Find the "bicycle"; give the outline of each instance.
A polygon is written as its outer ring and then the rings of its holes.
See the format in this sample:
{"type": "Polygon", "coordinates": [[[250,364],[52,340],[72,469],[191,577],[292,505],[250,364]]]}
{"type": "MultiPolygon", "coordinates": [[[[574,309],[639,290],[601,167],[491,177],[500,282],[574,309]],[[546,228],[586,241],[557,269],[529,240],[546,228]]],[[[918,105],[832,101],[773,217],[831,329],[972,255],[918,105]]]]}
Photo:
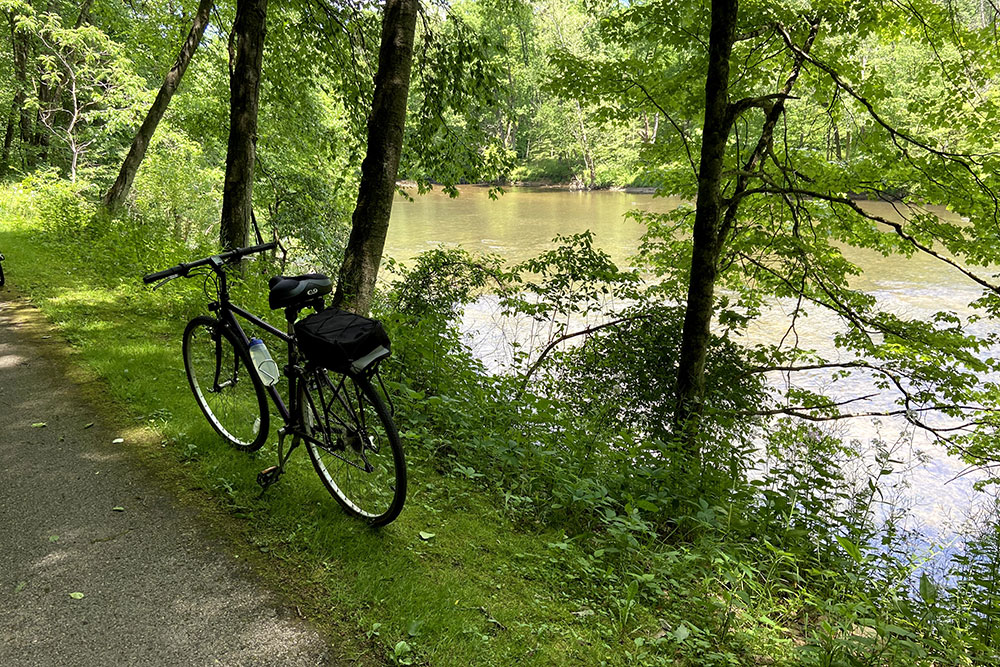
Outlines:
{"type": "Polygon", "coordinates": [[[262,493],[279,479],[292,452],[303,443],[325,488],[348,513],[378,527],[396,519],[406,501],[406,469],[402,446],[390,413],[372,381],[376,376],[383,395],[389,398],[378,372],[379,363],[390,355],[389,340],[379,322],[324,305],[324,296],[332,291],[332,281],[325,275],[276,276],[269,281],[269,307],[284,310],[288,331],[282,331],[230,301],[226,271],[245,256],[274,249],[276,243],[267,243],[222,253],[143,276],[145,284],[156,283],[155,289],[176,278],[204,276],[207,296],[211,284],[215,298],[207,305],[212,314],[193,317],[184,330],[182,348],[185,371],[196,401],[212,428],[235,449],[256,452],[266,442],[270,429],[269,398],[283,424],[278,430],[278,463],[257,474],[262,493]],[[276,388],[277,377],[262,376],[252,359],[251,342],[236,316],[286,343],[289,361],[282,371],[288,382],[287,405],[276,388]],[[289,435],[293,439],[286,453],[283,443],[289,435]],[[299,318],[307,308],[314,313],[299,318]]]}
{"type": "Polygon", "coordinates": [[[5,259],[4,255],[0,252],[0,287],[3,287],[5,283],[5,279],[3,270],[2,263],[5,259]]]}

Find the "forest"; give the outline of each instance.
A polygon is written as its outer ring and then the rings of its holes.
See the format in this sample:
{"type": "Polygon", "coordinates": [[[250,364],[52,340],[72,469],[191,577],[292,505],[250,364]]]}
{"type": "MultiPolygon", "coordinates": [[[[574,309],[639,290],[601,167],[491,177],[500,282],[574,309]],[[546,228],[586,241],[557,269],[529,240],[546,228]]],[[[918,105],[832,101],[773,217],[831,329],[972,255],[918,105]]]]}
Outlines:
{"type": "Polygon", "coordinates": [[[1000,665],[1000,508],[994,488],[1000,420],[1000,181],[1000,8],[991,0],[422,0],[0,0],[5,21],[0,54],[0,244],[8,285],[40,307],[131,425],[152,468],[170,468],[179,496],[224,511],[248,556],[301,602],[301,612],[340,641],[360,664],[717,665],[1000,665]],[[191,280],[153,292],[141,284],[143,274],[228,249],[274,240],[282,245],[233,277],[234,299],[264,313],[269,276],[316,270],[335,278],[334,302],[381,319],[394,343],[384,377],[410,468],[410,492],[400,520],[376,532],[340,517],[304,463],[262,497],[253,479],[262,464],[227,450],[203,421],[188,393],[179,354],[182,323],[204,311],[205,295],[191,280]],[[393,201],[477,183],[496,198],[524,183],[585,190],[634,187],[681,199],[675,211],[631,214],[646,230],[628,266],[618,266],[589,233],[559,235],[545,252],[520,263],[443,246],[410,259],[382,257],[393,201]],[[895,493],[925,460],[901,454],[919,436],[974,472],[979,501],[946,533],[923,530],[895,493]],[[973,302],[927,314],[895,309],[861,286],[857,253],[929,260],[976,290],[973,302]],[[532,335],[507,341],[509,364],[488,369],[470,345],[462,314],[485,298],[532,335]],[[849,420],[898,425],[898,434],[863,441],[840,436],[849,420]],[[777,308],[786,322],[773,341],[748,344],[745,334],[777,308]],[[821,318],[834,323],[829,354],[803,343],[821,318]]]}

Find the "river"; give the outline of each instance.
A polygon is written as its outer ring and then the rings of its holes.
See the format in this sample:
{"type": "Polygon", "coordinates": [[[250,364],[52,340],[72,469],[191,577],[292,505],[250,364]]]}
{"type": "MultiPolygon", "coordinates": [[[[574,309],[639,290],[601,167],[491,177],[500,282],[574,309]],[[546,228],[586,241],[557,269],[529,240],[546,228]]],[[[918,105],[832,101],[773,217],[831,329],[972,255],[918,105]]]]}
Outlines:
{"type": "MultiPolygon", "coordinates": [[[[550,189],[511,188],[495,202],[489,198],[487,188],[469,186],[460,188],[460,197],[451,198],[439,191],[413,196],[413,202],[399,196],[394,205],[385,254],[403,261],[435,246],[462,247],[471,252],[494,252],[514,264],[553,247],[552,237],[591,230],[596,246],[608,252],[619,266],[628,266],[645,227],[624,215],[630,210],[669,211],[678,205],[679,199],[622,192],[573,192],[550,189]]],[[[982,475],[970,474],[955,478],[966,466],[921,432],[903,438],[899,420],[850,419],[838,426],[841,437],[868,445],[876,438],[899,447],[899,454],[909,462],[907,472],[889,476],[884,492],[894,494],[898,502],[911,506],[911,526],[931,537],[945,538],[983,497],[971,487],[982,475]]],[[[932,258],[891,256],[851,249],[847,256],[865,271],[852,284],[875,295],[883,307],[903,315],[924,317],[939,310],[952,310],[962,315],[969,314],[968,304],[981,293],[956,270],[932,258]]],[[[835,356],[830,339],[839,325],[835,317],[816,312],[797,327],[802,346],[835,356]]],[[[751,341],[774,341],[787,329],[789,304],[776,303],[749,333],[751,341]]],[[[833,386],[833,394],[841,398],[877,391],[863,378],[854,378],[833,386]]],[[[482,333],[491,305],[483,301],[469,310],[467,326],[482,333]]],[[[828,377],[817,374],[799,379],[800,385],[816,387],[829,385],[828,377]]],[[[865,205],[887,217],[895,215],[890,204],[872,203],[865,205]]],[[[891,397],[874,403],[888,408],[891,397]]]]}

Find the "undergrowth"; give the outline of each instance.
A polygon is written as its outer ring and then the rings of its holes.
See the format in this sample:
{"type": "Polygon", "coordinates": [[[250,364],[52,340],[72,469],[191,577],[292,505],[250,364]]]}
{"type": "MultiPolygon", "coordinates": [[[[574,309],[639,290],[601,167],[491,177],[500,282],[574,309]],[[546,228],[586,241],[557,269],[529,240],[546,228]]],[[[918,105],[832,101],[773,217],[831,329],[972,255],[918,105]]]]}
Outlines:
{"type": "MultiPolygon", "coordinates": [[[[742,416],[745,407],[767,399],[768,388],[741,371],[748,362],[739,346],[716,338],[708,374],[716,408],[697,452],[686,449],[672,435],[669,393],[679,338],[681,312],[643,288],[636,273],[620,270],[583,235],[559,239],[559,248],[514,268],[458,251],[432,250],[410,267],[393,266],[394,281],[382,291],[376,308],[394,343],[384,370],[410,466],[411,493],[401,519],[377,532],[343,516],[301,456],[281,482],[261,498],[254,476],[274,458],[274,437],[257,456],[241,456],[219,443],[191,400],[179,356],[184,321],[204,311],[205,298],[195,281],[177,281],[154,293],[140,284],[141,274],[214,252],[200,221],[180,221],[173,227],[145,224],[135,213],[105,220],[90,203],[86,188],[40,174],[2,192],[0,246],[7,256],[8,280],[39,303],[132,421],[155,428],[189,488],[202,490],[231,515],[246,544],[288,565],[293,587],[322,591],[309,613],[356,627],[353,650],[370,661],[400,664],[823,665],[997,664],[998,533],[994,516],[987,517],[941,577],[926,571],[898,517],[880,504],[880,488],[892,458],[890,443],[872,443],[873,456],[859,465],[858,446],[807,425],[742,416]],[[510,319],[531,323],[529,335],[510,339],[509,366],[495,373],[473,354],[459,328],[463,309],[488,291],[510,319]],[[842,472],[848,463],[868,473],[849,477],[842,472]],[[588,335],[567,338],[582,326],[588,335]]],[[[255,261],[234,287],[238,302],[257,313],[266,312],[266,280],[275,266],[255,261]]]]}

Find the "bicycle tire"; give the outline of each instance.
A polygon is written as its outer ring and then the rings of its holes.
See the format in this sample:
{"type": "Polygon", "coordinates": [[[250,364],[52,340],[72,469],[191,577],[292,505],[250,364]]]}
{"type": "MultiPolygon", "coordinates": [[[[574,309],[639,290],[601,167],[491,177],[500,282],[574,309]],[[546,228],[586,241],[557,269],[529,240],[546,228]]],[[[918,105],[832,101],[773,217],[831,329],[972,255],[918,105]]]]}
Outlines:
{"type": "Polygon", "coordinates": [[[2,265],[2,262],[0,262],[0,287],[3,287],[5,283],[5,278],[2,265]]]}
{"type": "Polygon", "coordinates": [[[182,347],[185,369],[191,389],[202,412],[215,431],[234,448],[249,452],[256,451],[266,442],[269,428],[269,413],[264,386],[251,363],[248,350],[215,318],[200,316],[191,320],[185,328],[182,347]]]}
{"type": "Polygon", "coordinates": [[[323,430],[329,435],[328,446],[320,446],[306,439],[306,447],[314,467],[324,486],[348,514],[375,526],[385,525],[397,518],[405,502],[407,484],[405,458],[396,427],[384,403],[369,380],[362,376],[338,376],[339,382],[335,387],[325,370],[315,370],[309,380],[310,390],[302,383],[302,413],[325,428],[313,428],[314,437],[323,440],[323,430]],[[321,396],[330,399],[325,409],[318,400],[321,396]],[[317,391],[317,385],[325,385],[327,393],[317,391]]]}

